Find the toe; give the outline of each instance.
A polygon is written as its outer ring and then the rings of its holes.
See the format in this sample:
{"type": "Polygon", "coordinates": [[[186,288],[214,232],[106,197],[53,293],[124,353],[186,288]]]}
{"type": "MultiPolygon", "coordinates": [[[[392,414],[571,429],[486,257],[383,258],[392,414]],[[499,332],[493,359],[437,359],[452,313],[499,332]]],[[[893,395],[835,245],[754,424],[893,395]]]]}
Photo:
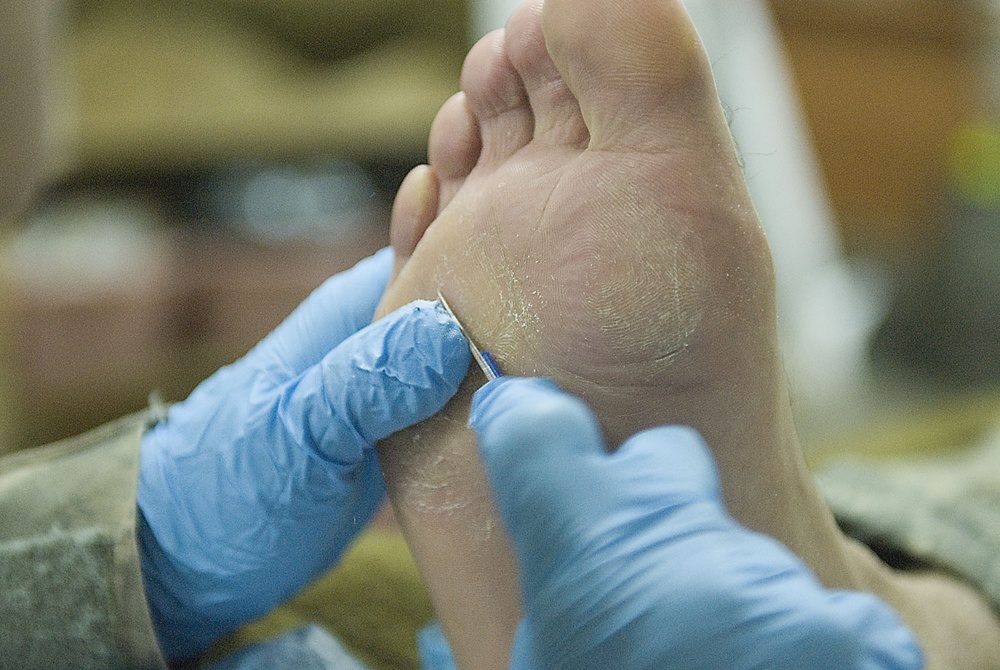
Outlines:
{"type": "Polygon", "coordinates": [[[438,181],[432,169],[426,165],[416,166],[406,177],[397,192],[392,209],[390,231],[390,239],[395,255],[393,276],[394,278],[412,254],[427,228],[437,215],[439,194],[438,181]]]}
{"type": "Polygon", "coordinates": [[[579,104],[550,57],[542,30],[542,0],[536,0],[523,6],[513,14],[506,27],[506,49],[508,57],[522,79],[534,118],[534,140],[549,144],[568,144],[582,147],[587,145],[589,134],[581,116],[579,104]]]}
{"type": "Polygon", "coordinates": [[[428,149],[429,162],[439,181],[438,210],[439,212],[447,205],[476,164],[481,150],[481,138],[478,124],[467,103],[465,94],[460,92],[451,97],[440,109],[431,127],[428,149]]]}
{"type": "Polygon", "coordinates": [[[527,144],[532,138],[534,120],[525,88],[520,76],[507,56],[504,30],[498,30],[487,35],[474,45],[467,57],[462,71],[461,88],[466,96],[467,103],[479,126],[482,144],[479,163],[485,165],[494,165],[505,160],[527,144]]]}
{"type": "Polygon", "coordinates": [[[542,20],[546,44],[554,62],[577,99],[592,137],[593,148],[631,148],[652,151],[677,147],[677,141],[688,141],[694,146],[706,140],[697,131],[702,124],[710,134],[716,132],[719,120],[725,121],[714,87],[710,65],[694,27],[681,0],[546,0],[542,20]],[[687,138],[675,136],[665,130],[669,121],[680,118],[693,122],[682,124],[687,138]]]}

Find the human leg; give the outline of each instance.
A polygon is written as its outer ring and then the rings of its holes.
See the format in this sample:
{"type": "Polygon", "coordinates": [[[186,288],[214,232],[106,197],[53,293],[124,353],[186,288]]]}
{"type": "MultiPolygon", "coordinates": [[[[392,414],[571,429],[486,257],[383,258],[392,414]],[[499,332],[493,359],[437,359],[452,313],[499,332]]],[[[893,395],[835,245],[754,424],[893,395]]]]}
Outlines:
{"type": "MultiPolygon", "coordinates": [[[[782,528],[787,510],[814,507],[794,439],[778,354],[770,260],[696,33],[679,2],[550,1],[526,6],[513,17],[506,30],[488,36],[471,51],[463,73],[462,92],[444,106],[431,134],[430,167],[412,175],[397,201],[393,237],[399,259],[398,275],[386,293],[384,308],[442,290],[481,344],[492,351],[508,374],[549,375],[594,406],[612,444],[651,424],[686,423],[699,429],[716,450],[732,513],[746,524],[813,551],[813,532],[782,528]]],[[[391,495],[460,658],[463,639],[482,627],[511,631],[518,618],[514,566],[485,491],[471,435],[464,427],[465,397],[459,397],[445,414],[381,447],[391,495]],[[458,619],[469,624],[470,632],[455,631],[458,619]],[[469,601],[481,600],[470,615],[469,601]]]]}
{"type": "MultiPolygon", "coordinates": [[[[395,219],[393,237],[400,263],[383,303],[384,311],[417,297],[432,298],[440,288],[480,344],[491,351],[508,374],[550,376],[593,406],[611,445],[648,426],[677,422],[695,427],[713,448],[729,512],[745,526],[775,537],[804,559],[828,587],[882,589],[886,576],[844,540],[811,482],[795,433],[777,339],[773,272],[770,257],[714,87],[708,62],[681,2],[662,0],[549,0],[524,6],[503,31],[488,36],[469,53],[459,94],[442,109],[430,141],[430,167],[400,194],[396,211],[421,213],[395,219]]],[[[382,445],[380,452],[394,503],[461,665],[504,668],[503,650],[517,619],[516,573],[479,468],[473,437],[464,427],[469,391],[482,381],[474,371],[460,396],[433,420],[382,445]],[[494,646],[483,652],[484,637],[494,646]]]]}

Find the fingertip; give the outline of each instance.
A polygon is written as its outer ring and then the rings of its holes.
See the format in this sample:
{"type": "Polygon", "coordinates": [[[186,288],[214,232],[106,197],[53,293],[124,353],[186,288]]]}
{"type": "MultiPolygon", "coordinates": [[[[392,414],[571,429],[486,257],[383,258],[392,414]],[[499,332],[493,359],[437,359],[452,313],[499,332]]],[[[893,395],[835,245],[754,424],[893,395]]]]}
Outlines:
{"type": "MultiPolygon", "coordinates": [[[[373,444],[393,433],[425,420],[439,411],[457,391],[467,372],[471,355],[463,337],[453,322],[440,312],[436,302],[423,300],[409,303],[362,329],[328,354],[317,372],[325,391],[319,397],[318,416],[313,433],[320,436],[332,430],[331,437],[318,440],[328,445],[337,438],[338,427],[346,428],[348,434],[359,436],[364,444],[373,444]],[[329,422],[329,416],[337,418],[338,422],[329,422]]],[[[297,386],[305,390],[312,388],[300,382],[297,386]]],[[[303,392],[299,394],[308,399],[310,394],[303,392]]]]}
{"type": "Polygon", "coordinates": [[[294,376],[320,361],[330,350],[371,322],[392,272],[393,250],[387,247],[359,261],[351,268],[328,278],[297,306],[295,310],[252,350],[248,357],[258,367],[269,367],[283,370],[289,376],[294,376]]]}
{"type": "Polygon", "coordinates": [[[529,397],[537,399],[543,397],[565,394],[552,379],[540,377],[526,377],[504,376],[489,381],[478,389],[473,396],[469,420],[469,427],[478,432],[486,428],[500,414],[519,405],[523,399],[529,397]]]}
{"type": "Polygon", "coordinates": [[[352,286],[369,292],[374,288],[380,296],[388,282],[393,266],[395,253],[391,246],[387,246],[358,261],[349,269],[330,278],[327,283],[341,286],[341,290],[352,286]]]}

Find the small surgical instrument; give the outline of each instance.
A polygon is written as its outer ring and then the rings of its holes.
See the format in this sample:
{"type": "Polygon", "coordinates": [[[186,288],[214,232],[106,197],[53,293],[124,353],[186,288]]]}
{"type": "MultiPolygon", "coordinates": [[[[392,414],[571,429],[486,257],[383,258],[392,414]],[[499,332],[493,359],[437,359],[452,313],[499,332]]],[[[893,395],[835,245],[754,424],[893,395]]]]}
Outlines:
{"type": "Polygon", "coordinates": [[[487,351],[483,351],[478,348],[471,337],[453,311],[439,289],[437,295],[438,300],[450,317],[456,324],[467,342],[473,357],[483,372],[489,382],[503,375],[491,354],[487,351]]]}

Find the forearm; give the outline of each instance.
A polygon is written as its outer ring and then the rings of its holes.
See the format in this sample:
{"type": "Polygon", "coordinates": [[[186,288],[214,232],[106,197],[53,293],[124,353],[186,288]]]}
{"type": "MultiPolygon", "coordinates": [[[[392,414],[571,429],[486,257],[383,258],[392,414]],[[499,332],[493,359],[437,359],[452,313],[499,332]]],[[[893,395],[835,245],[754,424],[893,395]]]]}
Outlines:
{"type": "Polygon", "coordinates": [[[87,667],[152,668],[163,665],[145,603],[134,532],[136,474],[140,440],[150,417],[137,414],[74,439],[48,447],[20,452],[0,460],[0,557],[0,666],[26,668],[87,667]]]}

